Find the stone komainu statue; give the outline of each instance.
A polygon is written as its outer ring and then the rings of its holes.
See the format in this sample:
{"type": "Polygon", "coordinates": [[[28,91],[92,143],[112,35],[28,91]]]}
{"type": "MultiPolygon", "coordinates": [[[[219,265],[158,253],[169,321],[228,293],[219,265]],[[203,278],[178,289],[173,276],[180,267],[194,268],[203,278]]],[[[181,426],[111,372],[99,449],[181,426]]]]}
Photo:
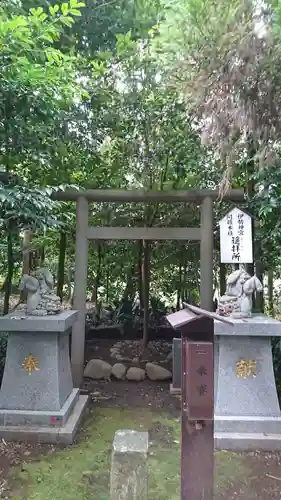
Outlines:
{"type": "Polygon", "coordinates": [[[251,316],[252,310],[252,297],[255,292],[261,292],[263,288],[261,282],[255,275],[251,277],[244,269],[239,269],[230,274],[227,280],[226,293],[219,299],[217,313],[221,315],[230,316],[238,318],[247,317],[251,316]]]}
{"type": "Polygon", "coordinates": [[[28,315],[39,316],[53,315],[61,312],[61,305],[60,298],[54,293],[53,286],[54,286],[52,273],[47,268],[40,268],[32,275],[23,275],[20,285],[20,292],[27,290],[27,296],[26,311],[28,315]]]}

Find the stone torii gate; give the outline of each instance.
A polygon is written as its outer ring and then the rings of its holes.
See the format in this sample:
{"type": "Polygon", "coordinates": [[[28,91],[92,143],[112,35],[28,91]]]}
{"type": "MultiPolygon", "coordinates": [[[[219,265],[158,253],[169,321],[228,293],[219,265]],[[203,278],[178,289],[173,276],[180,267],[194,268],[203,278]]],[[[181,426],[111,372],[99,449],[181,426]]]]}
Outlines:
{"type": "MultiPolygon", "coordinates": [[[[200,241],[200,304],[203,309],[211,311],[213,306],[213,202],[219,198],[218,191],[194,189],[187,191],[165,191],[157,192],[137,190],[114,190],[92,189],[80,190],[71,189],[56,193],[55,198],[60,201],[76,201],[76,245],[74,297],[73,306],[78,312],[78,319],[72,330],[71,361],[74,386],[79,387],[83,379],[85,336],[85,325],[88,255],[88,239],[105,240],[177,240],[186,241],[191,240],[200,241]],[[88,223],[89,202],[109,202],[122,203],[126,202],[175,203],[184,202],[201,204],[201,218],[200,227],[187,228],[179,227],[90,227],[88,223]]],[[[244,192],[240,190],[231,190],[224,196],[224,200],[244,201],[244,192]]]]}

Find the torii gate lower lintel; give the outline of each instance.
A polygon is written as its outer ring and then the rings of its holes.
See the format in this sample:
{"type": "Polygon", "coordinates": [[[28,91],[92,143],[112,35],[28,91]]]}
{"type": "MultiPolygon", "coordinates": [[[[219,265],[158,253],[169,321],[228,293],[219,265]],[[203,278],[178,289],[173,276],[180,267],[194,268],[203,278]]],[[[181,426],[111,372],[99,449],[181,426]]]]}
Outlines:
{"type": "MultiPolygon", "coordinates": [[[[74,386],[79,388],[83,379],[84,361],[86,300],[87,285],[88,251],[88,239],[111,240],[135,240],[139,239],[146,240],[179,240],[183,241],[192,240],[200,241],[200,304],[202,308],[211,311],[213,306],[213,203],[218,197],[218,191],[202,190],[150,192],[141,191],[103,190],[78,190],[71,189],[63,192],[58,192],[55,196],[57,200],[66,201],[76,201],[76,241],[74,297],[73,306],[78,312],[78,319],[73,327],[72,332],[71,361],[74,386]],[[188,202],[197,202],[201,204],[201,219],[199,228],[165,227],[150,228],[146,227],[139,228],[113,227],[88,227],[89,202],[113,202],[117,203],[130,202],[165,202],[169,203],[188,202]]],[[[235,201],[244,201],[244,192],[240,190],[232,190],[223,198],[235,201]]]]}

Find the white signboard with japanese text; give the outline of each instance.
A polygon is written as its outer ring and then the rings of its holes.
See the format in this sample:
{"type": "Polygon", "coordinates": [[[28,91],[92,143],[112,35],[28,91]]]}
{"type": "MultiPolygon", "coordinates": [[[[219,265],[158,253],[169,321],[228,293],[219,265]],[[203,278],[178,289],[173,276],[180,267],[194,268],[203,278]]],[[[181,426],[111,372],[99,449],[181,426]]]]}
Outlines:
{"type": "Polygon", "coordinates": [[[230,263],[235,264],[239,263],[244,264],[253,262],[252,230],[252,225],[251,216],[237,208],[234,208],[224,216],[219,222],[220,228],[220,249],[221,263],[230,263]]]}

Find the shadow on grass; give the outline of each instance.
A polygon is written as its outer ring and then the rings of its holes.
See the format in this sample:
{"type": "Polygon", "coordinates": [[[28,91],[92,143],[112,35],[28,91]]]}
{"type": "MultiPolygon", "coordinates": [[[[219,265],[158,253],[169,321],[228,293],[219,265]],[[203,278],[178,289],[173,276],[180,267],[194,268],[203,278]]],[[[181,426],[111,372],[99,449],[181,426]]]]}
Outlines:
{"type": "MultiPolygon", "coordinates": [[[[106,408],[92,411],[84,426],[84,430],[77,444],[71,447],[58,451],[50,456],[42,457],[39,461],[22,464],[20,468],[13,469],[10,479],[12,500],[69,500],[108,500],[110,466],[112,441],[116,430],[123,429],[148,430],[150,435],[149,468],[149,500],[178,500],[180,496],[180,427],[178,419],[167,416],[161,416],[146,409],[142,410],[127,410],[106,408]]],[[[224,490],[242,478],[248,476],[245,460],[242,456],[224,452],[216,453],[217,472],[216,477],[217,492],[224,490]]]]}

